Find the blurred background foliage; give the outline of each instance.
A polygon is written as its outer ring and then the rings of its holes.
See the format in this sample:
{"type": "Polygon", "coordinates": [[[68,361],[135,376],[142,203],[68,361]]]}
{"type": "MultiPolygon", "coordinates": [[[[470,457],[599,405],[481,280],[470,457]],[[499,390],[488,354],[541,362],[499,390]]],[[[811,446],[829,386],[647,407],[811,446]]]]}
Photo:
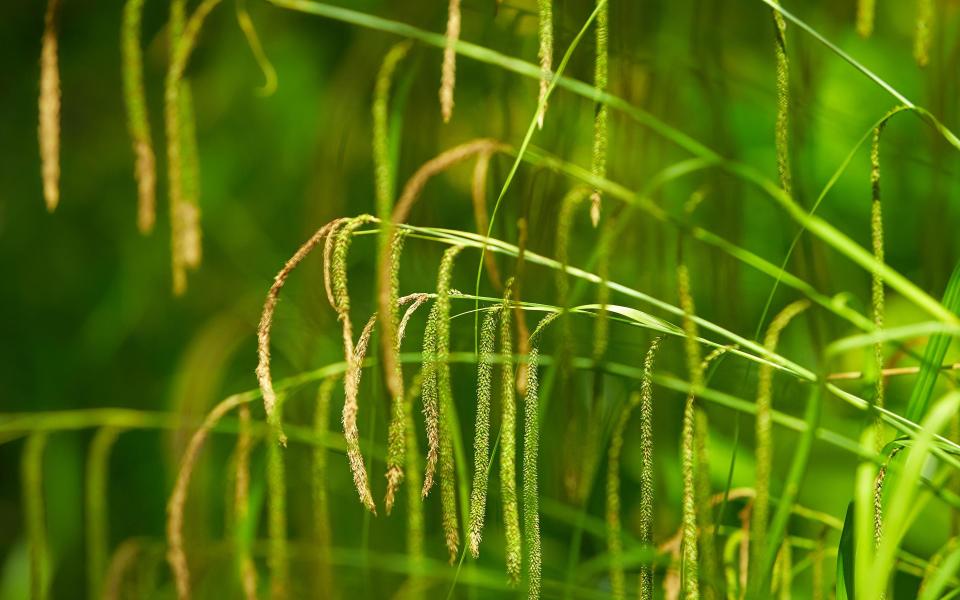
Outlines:
{"type": "MultiPolygon", "coordinates": [[[[62,126],[62,201],[54,215],[43,208],[36,129],[42,2],[0,3],[0,282],[0,405],[4,413],[120,407],[192,417],[191,425],[228,393],[255,388],[255,330],[265,293],[283,263],[314,230],[333,218],[374,211],[370,108],[377,69],[396,36],[249,1],[249,9],[280,82],[273,96],[255,94],[263,79],[236,22],[232,0],[211,14],[189,66],[199,142],[204,261],[183,298],[172,297],[161,121],[168,4],[146,0],[143,24],[146,85],[159,164],[158,227],[147,237],[136,230],[136,187],[121,91],[119,43],[121,4],[64,1],[61,20],[62,126]]],[[[647,0],[610,3],[610,91],[719,151],[776,177],[774,41],[770,10],[759,1],[647,0]]],[[[519,145],[536,107],[536,81],[460,57],[453,121],[442,125],[437,98],[441,52],[417,44],[398,70],[395,85],[398,187],[423,162],[455,144],[480,136],[519,145]]],[[[956,153],[915,117],[907,114],[889,123],[882,148],[887,263],[939,298],[956,258],[956,153]]],[[[791,145],[796,199],[807,208],[856,142],[895,103],[889,95],[808,36],[788,26],[792,102],[791,145]]],[[[879,2],[874,35],[864,40],[856,34],[854,1],[791,4],[787,7],[956,131],[958,124],[958,1],[938,0],[930,63],[919,69],[912,56],[914,3],[879,2]]],[[[158,598],[174,594],[163,558],[165,506],[189,430],[123,432],[111,457],[109,482],[110,548],[132,537],[147,541],[137,577],[158,598]]],[[[678,216],[694,191],[705,194],[693,220],[779,265],[798,226],[754,188],[716,169],[674,182],[655,193],[654,201],[678,216]]],[[[335,578],[343,596],[388,597],[404,579],[376,557],[403,554],[403,500],[392,518],[369,518],[357,503],[346,462],[338,453],[329,458],[334,545],[345,550],[335,578]]],[[[91,430],[52,434],[43,465],[53,569],[52,598],[77,598],[84,588],[83,471],[91,430]]],[[[577,514],[603,519],[601,483],[582,509],[564,494],[565,463],[581,448],[567,422],[589,395],[589,377],[552,399],[541,443],[545,577],[564,582],[577,514]]],[[[319,260],[312,257],[291,280],[274,323],[274,376],[288,376],[342,360],[339,329],[324,296],[319,260]]],[[[231,436],[213,436],[192,484],[188,506],[188,532],[198,595],[237,594],[229,561],[215,551],[224,535],[231,436]]],[[[693,241],[687,251],[699,315],[752,338],[773,281],[693,241]]],[[[676,230],[636,213],[614,251],[610,278],[675,304],[676,230]]],[[[529,249],[552,257],[559,200],[574,182],[548,170],[521,166],[494,226],[495,237],[516,243],[518,217],[529,221],[529,249]]],[[[463,0],[463,39],[536,62],[536,3],[532,0],[463,0]]],[[[0,444],[0,597],[27,597],[28,569],[19,468],[21,441],[0,444]]],[[[657,171],[689,156],[663,138],[612,110],[608,178],[638,190],[657,171]]],[[[657,506],[655,540],[666,540],[679,525],[679,436],[682,395],[656,390],[657,506]]],[[[787,267],[823,292],[868,313],[870,274],[806,236],[787,267]]],[[[534,145],[587,168],[590,161],[593,103],[558,88],[534,145]]],[[[869,148],[862,148],[818,212],[865,247],[869,247],[869,148]]],[[[817,444],[800,503],[841,518],[851,494],[855,458],[817,444]]],[[[469,166],[459,166],[430,183],[410,222],[473,231],[469,166]]],[[[805,365],[816,365],[823,341],[854,332],[848,324],[813,310],[783,336],[782,353],[805,365]]],[[[290,540],[309,542],[309,453],[295,443],[287,450],[290,540]]],[[[348,7],[442,33],[446,17],[445,3],[354,0],[348,7]]],[[[366,236],[354,243],[350,265],[355,324],[374,311],[374,239],[366,236]]],[[[401,293],[433,290],[441,247],[410,239],[404,258],[401,293]]],[[[713,488],[722,491],[733,445],[734,413],[708,406],[713,488]]],[[[387,412],[380,374],[372,368],[361,393],[361,432],[384,443],[387,412]]],[[[927,557],[943,543],[951,529],[949,512],[931,509],[905,546],[927,557]]],[[[582,0],[554,1],[557,57],[567,47],[593,7],[582,0]]],[[[634,328],[613,326],[610,351],[619,362],[640,366],[649,337],[634,328]]],[[[757,371],[730,358],[710,386],[752,399],[757,371]]],[[[636,518],[638,447],[629,435],[624,455],[624,521],[627,532],[636,518]]],[[[474,366],[456,365],[453,371],[461,425],[468,431],[473,418],[474,366]]],[[[554,302],[553,273],[533,267],[526,269],[523,300],[554,302]]],[[[855,440],[865,417],[844,405],[828,402],[825,423],[855,440]]],[[[599,236],[581,214],[572,237],[571,263],[584,265],[599,236]]],[[[752,485],[751,419],[745,417],[733,486],[752,485]]],[[[566,70],[569,77],[592,82],[594,38],[586,35],[566,70]]],[[[800,414],[805,390],[794,382],[778,379],[774,405],[785,413],[800,414]]],[[[315,390],[309,385],[287,401],[286,421],[309,424],[315,390]]],[[[480,565],[502,570],[499,516],[495,508],[480,565]]],[[[599,418],[607,418],[636,383],[609,377],[599,418]]],[[[428,555],[443,560],[436,495],[427,500],[428,555]]],[[[890,293],[887,321],[891,326],[919,320],[917,309],[890,293]]],[[[454,276],[454,288],[471,291],[477,252],[467,252],[454,276]]],[[[664,371],[683,374],[682,341],[669,340],[660,363],[664,371]]],[[[454,319],[453,349],[472,350],[472,319],[454,319]]],[[[887,404],[902,409],[913,381],[891,379],[887,404]]],[[[775,465],[787,465],[795,435],[776,430],[775,465]]],[[[580,561],[604,553],[603,536],[584,535],[580,561]]],[[[513,159],[494,158],[489,195],[497,191],[513,159]]],[[[296,589],[305,591],[310,563],[294,561],[296,589]]],[[[866,350],[834,368],[858,370],[870,359],[866,350]]],[[[603,591],[602,572],[577,584],[603,591]]],[[[783,286],[772,303],[776,310],[794,297],[783,286]]],[[[589,340],[591,323],[577,320],[578,339],[589,340]]],[[[382,466],[375,463],[370,476],[379,496],[382,466]]],[[[869,384],[855,381],[845,387],[868,396],[869,384]]],[[[620,209],[617,200],[607,198],[605,219],[620,209]]],[[[253,466],[263,470],[262,445],[253,466]]]]}

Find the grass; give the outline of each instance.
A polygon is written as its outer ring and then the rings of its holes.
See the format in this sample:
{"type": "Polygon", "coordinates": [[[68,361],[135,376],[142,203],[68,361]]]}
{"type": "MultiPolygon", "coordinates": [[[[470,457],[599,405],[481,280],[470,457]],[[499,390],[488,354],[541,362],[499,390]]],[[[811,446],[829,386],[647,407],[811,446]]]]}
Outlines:
{"type": "MultiPolygon", "coordinates": [[[[225,34],[218,0],[174,1],[160,20],[142,1],[128,0],[120,10],[119,89],[124,152],[132,163],[137,235],[169,228],[172,299],[170,319],[235,312],[257,345],[227,367],[193,366],[203,382],[171,385],[176,404],[41,400],[0,415],[0,438],[22,462],[17,516],[25,560],[8,550],[0,590],[18,581],[33,599],[85,588],[89,597],[316,597],[741,598],[951,598],[960,588],[957,518],[960,441],[952,424],[960,402],[949,349],[960,328],[960,272],[949,241],[956,114],[943,99],[954,97],[951,13],[923,0],[908,10],[861,0],[843,22],[833,12],[760,0],[735,8],[745,28],[773,20],[772,34],[731,43],[730,19],[718,2],[690,5],[690,30],[670,10],[651,20],[646,5],[598,2],[412,5],[408,14],[377,3],[356,9],[310,0],[236,1],[234,32],[225,34]],[[291,175],[293,187],[312,191],[308,212],[273,215],[285,228],[233,201],[230,193],[253,193],[261,172],[316,157],[313,188],[291,175]],[[314,144],[267,152],[255,142],[285,128],[272,103],[306,102],[306,74],[340,82],[289,113],[333,123],[314,144]],[[224,53],[244,40],[263,81],[238,127],[224,53]],[[132,446],[167,510],[140,520],[128,514],[143,501],[122,477],[132,446]],[[82,512],[66,510],[70,454],[83,444],[82,512]],[[166,161],[156,161],[150,106],[160,99],[166,161]],[[891,34],[891,17],[909,15],[912,45],[891,34]],[[217,288],[235,277],[250,288],[224,301],[217,288]],[[247,148],[248,180],[236,178],[235,146],[247,148]],[[327,53],[304,51],[304,39],[332,44],[327,53]],[[300,27],[284,48],[278,28],[300,27]],[[883,62],[898,84],[867,66],[883,62]],[[169,195],[169,210],[157,210],[156,193],[169,195]],[[261,298],[259,327],[249,320],[261,298]]],[[[37,173],[48,212],[77,192],[74,35],[59,36],[59,1],[47,3],[40,46],[37,173]]],[[[105,395],[132,386],[121,370],[100,366],[96,376],[105,395]]],[[[125,350],[144,316],[110,312],[125,350]]],[[[117,246],[156,281],[156,262],[136,254],[153,239],[117,246]]],[[[68,331],[56,309],[72,301],[45,291],[51,326],[68,331]]],[[[92,333],[70,351],[80,365],[101,343],[92,333]]],[[[44,247],[40,259],[60,279],[54,247],[44,247]]]]}

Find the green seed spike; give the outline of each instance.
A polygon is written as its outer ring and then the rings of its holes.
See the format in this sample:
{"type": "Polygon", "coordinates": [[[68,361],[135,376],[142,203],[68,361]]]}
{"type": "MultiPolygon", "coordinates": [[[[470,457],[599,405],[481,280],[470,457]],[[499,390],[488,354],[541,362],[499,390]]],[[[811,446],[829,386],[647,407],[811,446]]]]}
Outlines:
{"type": "Polygon", "coordinates": [[[525,388],[524,413],[523,482],[523,506],[524,534],[527,557],[528,600],[536,600],[541,596],[542,556],[539,511],[538,461],[539,443],[539,381],[538,377],[539,355],[539,348],[532,346],[528,356],[526,374],[527,380],[525,388]]]}
{"type": "MultiPolygon", "coordinates": [[[[387,479],[387,489],[385,495],[385,509],[388,515],[391,514],[396,492],[404,476],[403,469],[406,440],[405,428],[406,424],[405,412],[405,400],[402,393],[391,398],[391,415],[388,430],[387,479]]],[[[392,274],[390,292],[393,310],[392,322],[399,324],[399,304],[398,299],[400,262],[406,233],[399,230],[393,238],[390,256],[391,262],[390,269],[392,274]]],[[[402,390],[402,368],[399,358],[402,336],[402,332],[398,337],[393,352],[396,359],[396,369],[394,375],[400,382],[400,390],[402,390]]],[[[410,314],[425,301],[426,297],[419,297],[408,312],[410,314]]]]}
{"type": "Polygon", "coordinates": [[[156,217],[156,161],[152,143],[144,85],[143,60],[141,45],[141,24],[144,0],[127,0],[124,6],[121,36],[121,55],[124,97],[127,114],[128,129],[132,140],[135,159],[135,174],[138,191],[138,227],[141,233],[149,233],[153,229],[156,217]]]}
{"type": "MultiPolygon", "coordinates": [[[[652,381],[654,366],[654,361],[663,338],[659,335],[651,343],[644,361],[644,369],[640,393],[641,429],[641,491],[639,541],[648,548],[653,548],[654,472],[653,449],[653,388],[652,381]]],[[[639,584],[639,596],[641,600],[652,600],[654,591],[652,565],[645,563],[640,567],[639,584]]]]}
{"type": "Polygon", "coordinates": [[[449,0],[445,47],[444,48],[441,79],[441,86],[439,94],[441,109],[441,115],[444,123],[450,122],[454,106],[454,93],[456,73],[456,45],[459,39],[461,23],[460,0],[449,0]]]}
{"type": "Polygon", "coordinates": [[[537,119],[538,127],[542,129],[547,105],[546,99],[552,72],[553,44],[553,13],[552,6],[553,0],[538,0],[538,30],[539,46],[538,55],[541,72],[539,88],[539,103],[541,107],[537,119]]]}
{"type": "MultiPolygon", "coordinates": [[[[883,120],[879,126],[875,128],[872,141],[870,157],[871,165],[871,191],[872,195],[871,210],[871,234],[872,248],[874,257],[879,264],[884,263],[884,244],[882,206],[880,194],[880,138],[887,121],[883,120]]],[[[873,322],[878,331],[884,327],[885,308],[884,283],[878,269],[873,269],[871,282],[873,322]]],[[[879,342],[874,345],[874,354],[876,374],[874,401],[876,406],[880,408],[884,407],[884,378],[882,374],[884,366],[883,343],[879,342]]]]}
{"type": "Polygon", "coordinates": [[[695,490],[695,395],[702,388],[703,380],[699,345],[697,341],[697,325],[693,318],[695,311],[694,303],[690,288],[689,272],[685,264],[680,264],[677,268],[677,282],[680,305],[684,312],[683,319],[683,327],[685,335],[685,349],[688,372],[692,390],[687,397],[683,414],[681,440],[681,460],[683,487],[682,516],[682,546],[681,562],[683,595],[686,600],[695,600],[700,597],[699,582],[699,564],[695,490]]]}
{"type": "Polygon", "coordinates": [[[21,472],[26,528],[30,559],[30,596],[32,600],[45,600],[49,597],[50,572],[50,556],[47,538],[45,498],[43,476],[43,460],[47,437],[46,432],[35,432],[28,437],[22,455],[21,472]]]}
{"type": "MultiPolygon", "coordinates": [[[[663,336],[658,335],[651,343],[646,355],[640,393],[631,394],[628,402],[621,411],[612,434],[608,456],[606,490],[606,513],[608,553],[610,558],[611,597],[625,599],[626,589],[623,561],[622,528],[620,516],[620,464],[626,426],[635,407],[641,406],[641,458],[640,543],[652,546],[653,486],[652,374],[654,360],[663,336]]],[[[647,562],[641,565],[639,583],[639,598],[650,599],[653,593],[652,570],[647,562]]]]}
{"type": "Polygon", "coordinates": [[[491,401],[492,397],[493,361],[495,350],[498,310],[491,310],[486,316],[482,324],[479,346],[479,358],[477,370],[477,406],[474,445],[474,477],[469,512],[468,546],[473,557],[478,557],[485,517],[489,468],[490,423],[491,401]]]}
{"type": "Polygon", "coordinates": [[[511,312],[512,280],[506,283],[506,289],[501,309],[500,333],[502,366],[501,391],[502,414],[500,462],[501,487],[506,545],[506,564],[508,580],[514,586],[520,581],[522,562],[522,546],[517,498],[516,467],[516,408],[513,354],[511,312]]]}
{"type": "MultiPolygon", "coordinates": [[[[772,469],[772,417],[773,413],[772,404],[773,367],[765,363],[759,367],[756,409],[756,466],[755,485],[756,495],[753,506],[750,539],[751,565],[762,565],[766,551],[766,538],[770,509],[770,481],[772,469]]],[[[775,351],[781,333],[793,318],[809,306],[808,300],[799,300],[790,304],[774,317],[767,330],[764,341],[764,346],[770,353],[775,351]]],[[[751,588],[756,593],[761,593],[758,589],[765,574],[751,568],[751,588]]]]}
{"type": "MultiPolygon", "coordinates": [[[[601,92],[606,92],[608,80],[608,10],[607,3],[601,1],[596,19],[596,50],[594,84],[595,89],[601,92]]],[[[595,178],[606,178],[607,149],[608,145],[608,105],[598,103],[595,113],[593,147],[591,173],[595,178]]],[[[599,189],[594,189],[591,195],[591,220],[595,228],[599,223],[601,208],[601,193],[599,189]]]]}
{"type": "Polygon", "coordinates": [[[121,430],[113,427],[103,427],[98,430],[92,441],[87,458],[86,497],[88,588],[90,598],[101,598],[103,589],[102,582],[106,572],[109,547],[107,499],[109,490],[109,460],[111,449],[121,430]]]}
{"type": "Polygon", "coordinates": [[[456,484],[452,426],[453,397],[449,364],[450,330],[450,287],[454,262],[463,246],[454,246],[444,252],[438,276],[437,289],[437,297],[434,307],[437,311],[436,328],[436,362],[435,367],[439,406],[439,459],[442,523],[451,565],[458,555],[460,541],[456,497],[456,484]]]}
{"type": "Polygon", "coordinates": [[[792,179],[789,155],[789,134],[790,86],[789,63],[786,47],[786,22],[779,11],[772,10],[775,27],[776,84],[777,94],[777,111],[775,135],[778,174],[781,187],[788,195],[792,194],[792,179]]]}

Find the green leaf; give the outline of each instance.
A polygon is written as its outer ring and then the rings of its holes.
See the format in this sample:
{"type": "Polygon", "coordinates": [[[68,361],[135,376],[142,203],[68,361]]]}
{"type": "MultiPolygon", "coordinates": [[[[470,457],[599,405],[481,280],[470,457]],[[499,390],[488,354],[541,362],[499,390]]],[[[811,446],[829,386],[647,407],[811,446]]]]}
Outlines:
{"type": "Polygon", "coordinates": [[[854,580],[855,549],[854,536],[854,504],[850,501],[846,511],[837,554],[836,596],[836,600],[852,600],[856,598],[854,580]]]}
{"type": "MultiPolygon", "coordinates": [[[[943,333],[931,336],[926,348],[918,377],[907,406],[906,417],[915,422],[919,422],[924,416],[928,408],[943,361],[952,341],[952,336],[943,333]]],[[[960,263],[958,263],[953,272],[947,284],[942,300],[942,304],[954,313],[960,313],[960,263]]]]}

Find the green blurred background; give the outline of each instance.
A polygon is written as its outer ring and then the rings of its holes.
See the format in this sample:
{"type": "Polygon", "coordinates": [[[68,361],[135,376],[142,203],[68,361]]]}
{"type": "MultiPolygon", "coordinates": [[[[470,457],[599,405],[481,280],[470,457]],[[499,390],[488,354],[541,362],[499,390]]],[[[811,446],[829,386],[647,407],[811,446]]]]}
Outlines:
{"type": "MultiPolygon", "coordinates": [[[[147,92],[158,163],[158,226],[149,237],[137,233],[133,162],[121,93],[119,42],[121,3],[64,1],[59,49],[63,92],[61,206],[51,215],[43,207],[37,137],[37,102],[43,2],[9,2],[0,4],[0,404],[3,413],[120,407],[198,418],[229,393],[255,388],[255,329],[265,294],[281,265],[312,232],[332,218],[374,211],[370,105],[379,62],[398,37],[250,1],[249,9],[280,83],[272,97],[254,93],[262,79],[227,0],[209,17],[189,67],[199,139],[204,259],[183,298],[172,298],[162,126],[162,87],[166,64],[167,2],[146,0],[143,31],[147,92]]],[[[769,8],[754,0],[647,0],[610,3],[610,90],[722,153],[776,176],[773,29],[769,8]]],[[[938,298],[956,259],[956,155],[913,115],[894,118],[884,135],[882,155],[887,262],[938,298]]],[[[437,98],[441,57],[438,49],[417,45],[398,70],[395,93],[399,119],[398,187],[423,161],[456,144],[482,135],[519,145],[535,110],[537,82],[460,57],[453,121],[442,125],[437,98]]],[[[896,101],[809,36],[788,28],[792,69],[791,153],[797,201],[808,207],[854,144],[896,101]]],[[[788,3],[801,17],[950,127],[957,128],[958,1],[938,1],[931,65],[921,70],[912,59],[913,3],[879,3],[875,35],[865,41],[854,32],[854,2],[788,3]]],[[[162,559],[164,508],[188,432],[129,431],[121,435],[110,462],[110,547],[137,536],[161,548],[143,558],[157,598],[174,594],[162,559]]],[[[655,201],[677,215],[694,190],[706,192],[695,221],[779,265],[798,226],[755,189],[715,170],[675,182],[656,194],[655,201]]],[[[52,598],[78,598],[84,589],[83,466],[92,431],[53,434],[44,464],[53,573],[52,598]]],[[[311,259],[290,279],[274,325],[274,374],[283,377],[341,360],[338,324],[324,297],[319,260],[311,259]]],[[[699,314],[751,338],[773,281],[693,241],[687,246],[699,314]]],[[[674,304],[677,232],[638,213],[616,248],[610,277],[674,304]]],[[[494,226],[494,236],[516,243],[516,219],[528,218],[530,250],[552,256],[559,200],[574,183],[558,173],[522,166],[494,226]]],[[[403,502],[392,518],[368,519],[357,502],[344,458],[330,455],[335,547],[375,554],[403,553],[403,502]]],[[[536,62],[536,3],[532,0],[463,0],[463,39],[536,62]]],[[[0,597],[26,598],[28,573],[19,472],[22,441],[5,439],[0,454],[0,597]]],[[[685,152],[612,110],[608,177],[635,190],[685,152]]],[[[232,439],[215,435],[190,491],[188,551],[200,551],[224,536],[225,464],[232,439]]],[[[657,540],[669,538],[679,521],[680,395],[660,389],[657,398],[658,487],[657,540]]],[[[869,274],[806,236],[788,267],[827,295],[839,294],[864,313],[869,309],[869,274]]],[[[533,144],[587,168],[590,163],[592,102],[558,89],[533,144]]],[[[869,248],[869,148],[862,148],[818,213],[869,248]]],[[[547,504],[570,506],[562,487],[569,404],[587,402],[590,378],[552,399],[542,446],[541,490],[547,504]]],[[[475,230],[470,203],[470,166],[461,166],[431,182],[410,221],[417,224],[475,230]]],[[[818,444],[800,502],[841,518],[852,489],[853,458],[818,444]]],[[[302,446],[287,450],[291,540],[309,541],[309,454],[302,446]]],[[[820,313],[784,335],[783,354],[812,367],[822,347],[813,322],[829,340],[852,332],[848,325],[820,313]]],[[[446,3],[355,1],[348,7],[442,33],[446,3]]],[[[369,563],[337,568],[337,582],[344,596],[388,597],[403,577],[369,563]]],[[[373,237],[355,242],[350,265],[355,324],[373,311],[373,237]]],[[[411,240],[405,254],[401,293],[434,289],[441,247],[411,240]]],[[[734,414],[709,407],[714,488],[722,489],[732,446],[734,414]]],[[[564,580],[572,523],[545,515],[545,577],[564,580]]],[[[383,443],[386,427],[382,381],[371,369],[361,397],[361,431],[383,443]]],[[[589,2],[555,0],[557,59],[592,9],[589,2]]],[[[911,551],[928,556],[946,539],[948,513],[933,512],[906,544],[911,551]]],[[[619,361],[640,366],[648,338],[631,327],[613,327],[610,351],[619,361]]],[[[225,598],[235,594],[227,560],[204,559],[196,574],[198,595],[226,584],[225,598]]],[[[727,360],[712,386],[752,399],[755,383],[740,361],[727,360]]],[[[624,459],[624,522],[629,532],[640,460],[629,438],[624,459]]],[[[461,424],[473,423],[473,367],[456,366],[454,374],[461,424]]],[[[555,302],[552,272],[530,267],[525,274],[525,301],[555,302]]],[[[570,255],[573,264],[584,264],[598,238],[585,215],[579,215],[570,255]]],[[[566,75],[592,82],[594,41],[588,34],[572,57],[566,75]]],[[[856,439],[862,415],[829,402],[827,420],[834,429],[856,439]]],[[[438,500],[427,500],[429,555],[443,559],[438,500]]],[[[305,388],[288,402],[287,421],[310,423],[314,390],[305,388]]],[[[498,511],[494,509],[482,567],[502,569],[498,511]]],[[[778,383],[776,408],[798,414],[805,391],[793,382],[778,383]]],[[[750,421],[743,418],[745,452],[740,453],[734,485],[751,484],[750,421]]],[[[888,324],[919,320],[915,309],[890,293],[888,324]]],[[[469,292],[478,255],[468,251],[455,274],[454,287],[469,292]]],[[[453,349],[472,349],[472,318],[454,321],[453,349]]],[[[661,365],[668,372],[683,374],[681,341],[670,340],[661,365]]],[[[495,158],[488,193],[492,201],[510,166],[508,157],[495,158]]],[[[606,401],[615,407],[636,384],[609,378],[606,401]]],[[[888,404],[902,409],[911,381],[892,381],[888,404]]],[[[777,462],[786,466],[794,436],[778,430],[777,462]]],[[[603,540],[587,535],[582,560],[603,552],[603,540]]],[[[602,519],[603,493],[594,491],[585,512],[602,519]]],[[[370,470],[376,497],[382,493],[382,464],[370,470]]],[[[589,353],[590,322],[582,322],[582,356],[589,353]]],[[[794,296],[781,288],[772,304],[776,310],[794,296]]],[[[868,353],[836,368],[861,369],[868,353]]],[[[606,584],[599,576],[583,584],[602,591],[606,584]]],[[[307,567],[295,562],[295,579],[304,580],[307,567]]],[[[868,395],[870,386],[853,383],[850,390],[868,395]]],[[[607,199],[607,215],[620,207],[607,199]]]]}

